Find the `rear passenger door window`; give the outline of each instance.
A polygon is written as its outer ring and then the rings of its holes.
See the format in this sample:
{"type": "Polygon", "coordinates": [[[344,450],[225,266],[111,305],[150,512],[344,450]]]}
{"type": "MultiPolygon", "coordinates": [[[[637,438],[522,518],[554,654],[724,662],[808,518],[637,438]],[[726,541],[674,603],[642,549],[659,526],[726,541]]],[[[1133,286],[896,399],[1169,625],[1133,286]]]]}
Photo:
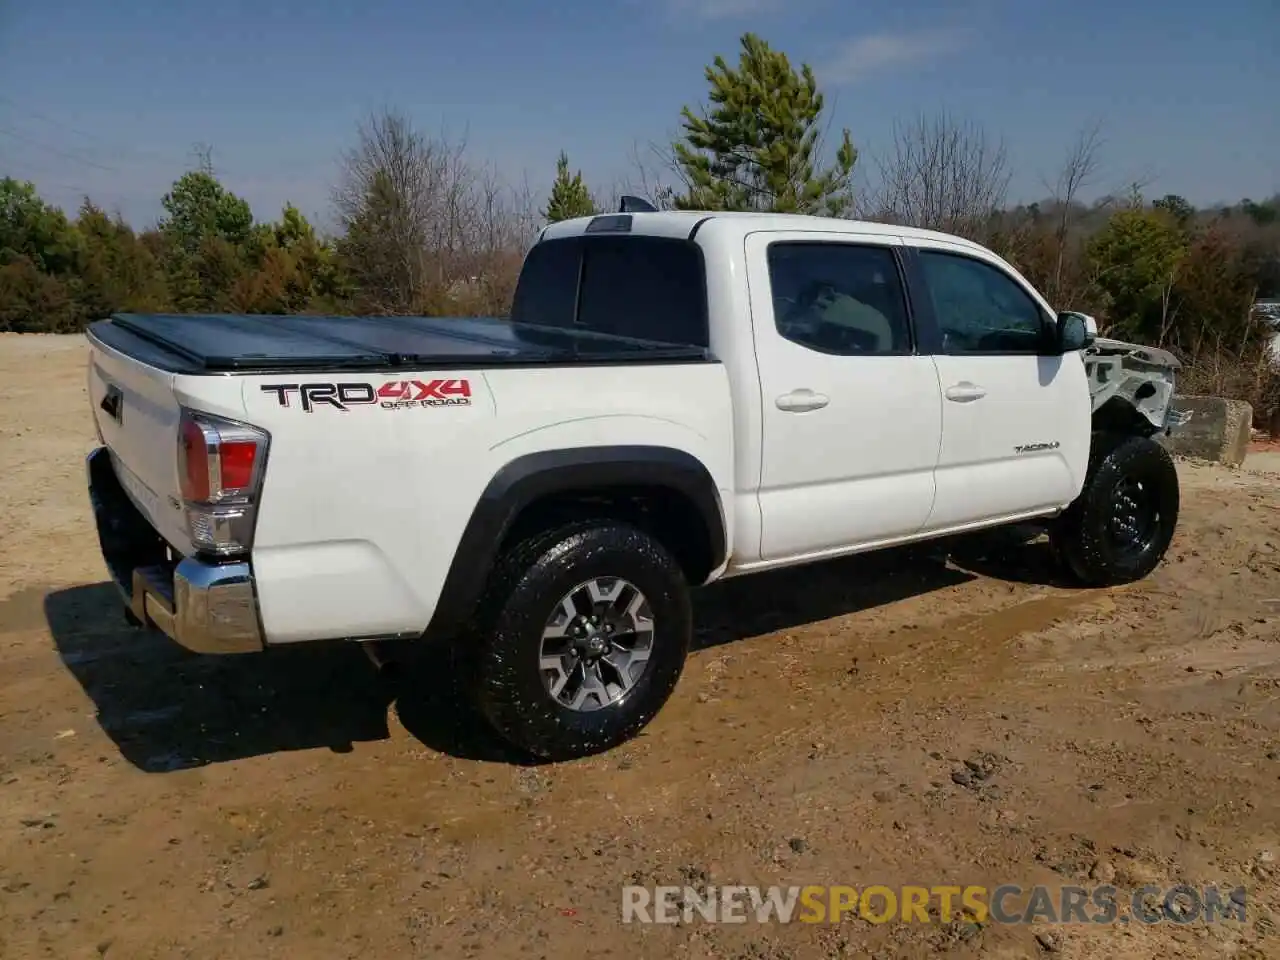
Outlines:
{"type": "Polygon", "coordinates": [[[1049,321],[1044,311],[1018,282],[995,266],[967,256],[931,250],[920,250],[919,257],[939,329],[943,352],[951,354],[1036,354],[1044,347],[1049,321]]]}
{"type": "Polygon", "coordinates": [[[912,352],[911,332],[897,260],[889,247],[835,242],[777,242],[768,247],[768,265],[775,323],[779,334],[790,341],[820,353],[847,356],[904,355],[912,352]]]}

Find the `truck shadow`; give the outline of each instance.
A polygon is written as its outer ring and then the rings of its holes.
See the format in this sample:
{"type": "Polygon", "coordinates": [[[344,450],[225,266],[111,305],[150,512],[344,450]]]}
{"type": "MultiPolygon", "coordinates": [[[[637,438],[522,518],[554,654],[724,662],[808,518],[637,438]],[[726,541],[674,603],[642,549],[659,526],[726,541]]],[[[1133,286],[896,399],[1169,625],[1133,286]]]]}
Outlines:
{"type": "Polygon", "coordinates": [[[45,617],[61,659],[95,705],[100,726],[130,763],[147,772],[163,772],[276,752],[323,747],[347,753],[356,742],[386,739],[389,696],[362,652],[352,644],[307,645],[307,649],[275,649],[256,655],[204,656],[188,652],[159,633],[129,627],[113,584],[101,583],[52,592],[45,597],[45,617]]]}
{"type": "Polygon", "coordinates": [[[702,590],[696,595],[694,651],[705,649],[766,633],[794,628],[890,604],[972,580],[975,576],[947,565],[945,549],[936,543],[893,549],[721,581],[702,590]]]}
{"type": "Polygon", "coordinates": [[[1061,587],[1071,586],[1060,573],[1040,527],[1030,524],[1016,525],[773,572],[714,584],[700,592],[696,614],[695,649],[704,649],[769,632],[784,630],[890,604],[980,578],[1061,587]]]}
{"type": "Polygon", "coordinates": [[[1009,582],[1049,586],[1061,589],[1076,589],[1077,585],[1065,577],[1045,535],[1043,526],[1032,523],[1011,525],[938,542],[938,549],[946,551],[950,561],[956,568],[981,577],[1009,582]]]}
{"type": "MultiPolygon", "coordinates": [[[[326,748],[339,753],[352,751],[354,744],[389,738],[388,713],[393,704],[405,729],[430,749],[457,758],[517,764],[535,762],[506,748],[462,705],[447,665],[427,648],[395,670],[379,673],[354,643],[308,644],[243,656],[205,656],[189,653],[159,634],[127,626],[113,586],[103,583],[53,591],[44,598],[45,618],[62,661],[94,703],[99,724],[127,761],[142,771],[159,773],[291,750],[326,748]]],[[[1051,584],[1055,577],[1046,549],[1017,531],[885,551],[713,584],[695,595],[695,651],[883,606],[985,576],[1051,584]]]]}

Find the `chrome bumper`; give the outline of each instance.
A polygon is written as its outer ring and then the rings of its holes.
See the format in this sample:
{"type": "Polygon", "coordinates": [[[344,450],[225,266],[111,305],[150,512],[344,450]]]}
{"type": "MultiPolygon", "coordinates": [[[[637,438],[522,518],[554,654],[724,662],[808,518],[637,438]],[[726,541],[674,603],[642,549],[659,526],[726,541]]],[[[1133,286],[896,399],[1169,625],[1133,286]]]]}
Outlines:
{"type": "Polygon", "coordinates": [[[89,454],[86,465],[90,498],[104,560],[130,614],[140,624],[158,630],[188,650],[202,654],[255,652],[263,648],[251,567],[247,562],[209,563],[186,557],[175,565],[169,562],[167,547],[138,511],[120,485],[106,447],[99,447],[89,454]]]}

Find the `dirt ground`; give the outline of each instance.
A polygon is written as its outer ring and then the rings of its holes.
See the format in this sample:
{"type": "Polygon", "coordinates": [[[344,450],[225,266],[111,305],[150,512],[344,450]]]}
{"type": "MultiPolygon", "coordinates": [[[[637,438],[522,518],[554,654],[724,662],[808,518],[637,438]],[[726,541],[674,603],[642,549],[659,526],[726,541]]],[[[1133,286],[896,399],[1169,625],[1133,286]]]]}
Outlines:
{"type": "Polygon", "coordinates": [[[0,958],[658,957],[769,960],[818,957],[1280,957],[1280,690],[1280,456],[1263,454],[1240,471],[1181,463],[1184,515],[1169,558],[1149,580],[1120,590],[1077,591],[1059,585],[1042,545],[1012,531],[723,584],[698,598],[699,646],[671,702],[642,737],[607,755],[558,766],[520,766],[475,730],[430,681],[396,687],[350,645],[206,659],[125,626],[96,551],[81,466],[94,438],[83,389],[85,352],[80,338],[0,335],[0,958]],[[1247,888],[1247,917],[1210,923],[1006,925],[989,922],[873,923],[854,914],[834,923],[623,925],[623,884],[1086,885],[1110,881],[1125,891],[1142,885],[1247,888]]]}

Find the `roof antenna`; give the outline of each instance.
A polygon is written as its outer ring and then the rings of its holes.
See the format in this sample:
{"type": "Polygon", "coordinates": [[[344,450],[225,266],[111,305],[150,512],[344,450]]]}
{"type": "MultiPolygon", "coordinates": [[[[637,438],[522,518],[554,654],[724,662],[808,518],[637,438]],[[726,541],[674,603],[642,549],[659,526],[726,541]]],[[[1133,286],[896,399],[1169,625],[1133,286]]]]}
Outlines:
{"type": "Polygon", "coordinates": [[[624,213],[647,212],[657,212],[657,209],[651,203],[644,199],[633,195],[622,195],[620,199],[620,205],[619,212],[624,213]]]}

